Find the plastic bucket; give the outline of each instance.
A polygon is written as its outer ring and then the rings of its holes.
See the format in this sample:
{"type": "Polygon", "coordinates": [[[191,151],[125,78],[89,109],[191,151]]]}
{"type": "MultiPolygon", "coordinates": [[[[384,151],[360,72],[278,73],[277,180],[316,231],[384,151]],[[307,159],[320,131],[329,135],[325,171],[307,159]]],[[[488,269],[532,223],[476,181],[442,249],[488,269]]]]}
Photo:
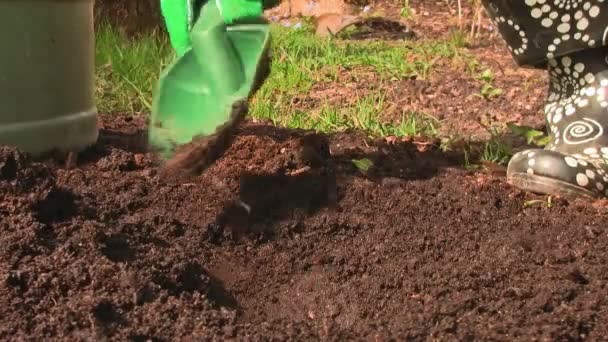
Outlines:
{"type": "Polygon", "coordinates": [[[0,0],[0,41],[2,45],[0,56],[0,145],[14,146],[34,155],[54,151],[77,152],[96,142],[98,136],[97,117],[94,95],[94,81],[95,43],[93,14],[94,0],[0,0]]]}

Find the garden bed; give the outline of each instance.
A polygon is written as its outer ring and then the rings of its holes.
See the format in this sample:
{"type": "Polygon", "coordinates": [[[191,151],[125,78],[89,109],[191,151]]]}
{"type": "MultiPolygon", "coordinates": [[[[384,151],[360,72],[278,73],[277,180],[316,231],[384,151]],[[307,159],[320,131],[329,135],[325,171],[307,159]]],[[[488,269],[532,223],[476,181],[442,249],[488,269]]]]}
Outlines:
{"type": "MultiPolygon", "coordinates": [[[[457,23],[454,1],[411,1],[409,24],[419,40],[386,42],[322,41],[295,28],[301,18],[278,19],[273,52],[274,74],[253,101],[250,119],[239,130],[231,147],[206,171],[187,180],[171,180],[160,176],[159,159],[146,146],[146,111],[152,82],[171,51],[162,35],[138,41],[118,40],[113,26],[98,30],[97,93],[101,125],[99,142],[76,158],[33,160],[13,148],[0,148],[0,340],[174,341],[179,340],[448,340],[603,340],[608,333],[608,207],[605,201],[581,202],[525,193],[508,185],[503,164],[514,150],[527,147],[508,145],[495,130],[487,142],[488,129],[513,121],[541,129],[546,80],[542,71],[516,68],[499,37],[485,25],[479,38],[469,39],[457,27],[471,25],[471,7],[465,6],[463,23],[457,23]],[[315,128],[316,132],[285,128],[280,126],[315,128]]],[[[139,15],[144,23],[128,20],[127,32],[161,25],[156,2],[105,1],[98,8],[98,19],[121,23],[139,15]]],[[[376,1],[372,9],[394,19],[404,19],[403,2],[376,1]]]]}
{"type": "Polygon", "coordinates": [[[602,202],[584,204],[528,195],[510,187],[502,176],[468,172],[458,166],[461,156],[443,154],[438,148],[413,141],[367,141],[355,132],[328,136],[302,131],[293,131],[251,122],[242,127],[227,154],[203,174],[188,182],[172,183],[159,178],[154,155],[145,151],[145,120],[123,116],[105,116],[99,143],[68,168],[55,160],[34,163],[13,149],[3,148],[0,157],[1,234],[0,240],[0,339],[39,340],[43,339],[164,341],[190,338],[319,339],[369,338],[373,340],[402,339],[542,339],[559,340],[602,339],[607,333],[608,216],[602,202]],[[365,157],[374,164],[370,169],[355,166],[365,157]]]}

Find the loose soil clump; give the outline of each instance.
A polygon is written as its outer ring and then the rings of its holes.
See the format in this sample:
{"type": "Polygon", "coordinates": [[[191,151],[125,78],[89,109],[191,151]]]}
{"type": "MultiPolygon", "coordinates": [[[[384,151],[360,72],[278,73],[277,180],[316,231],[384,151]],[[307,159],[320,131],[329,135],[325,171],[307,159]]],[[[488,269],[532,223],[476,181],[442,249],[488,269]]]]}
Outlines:
{"type": "Polygon", "coordinates": [[[140,144],[145,132],[142,118],[105,117],[99,143],[83,153],[76,168],[67,169],[55,161],[34,161],[15,149],[1,148],[0,159],[0,340],[66,340],[167,341],[193,338],[275,340],[413,339],[480,340],[601,340],[608,332],[608,238],[606,206],[534,197],[509,187],[504,178],[465,171],[458,166],[458,156],[445,155],[438,148],[407,142],[370,141],[357,134],[345,133],[329,137],[310,132],[287,130],[252,122],[241,127],[225,155],[190,182],[169,182],[159,176],[155,157],[140,144]],[[374,164],[368,171],[358,169],[351,160],[369,158],[374,164]]]}

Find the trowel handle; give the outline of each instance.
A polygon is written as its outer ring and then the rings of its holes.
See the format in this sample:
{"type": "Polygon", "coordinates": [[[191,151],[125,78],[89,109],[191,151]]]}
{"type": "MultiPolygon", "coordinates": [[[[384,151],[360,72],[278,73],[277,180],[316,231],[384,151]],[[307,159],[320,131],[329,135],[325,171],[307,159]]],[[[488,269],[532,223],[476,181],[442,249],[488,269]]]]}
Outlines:
{"type": "Polygon", "coordinates": [[[224,19],[221,14],[214,1],[208,1],[201,9],[200,15],[190,34],[192,50],[199,65],[203,73],[215,90],[220,94],[231,94],[237,91],[246,79],[242,62],[236,51],[232,42],[227,34],[227,28],[224,19]]]}
{"type": "Polygon", "coordinates": [[[279,5],[281,1],[279,0],[263,0],[263,8],[265,9],[269,9],[275,7],[279,5]]]}

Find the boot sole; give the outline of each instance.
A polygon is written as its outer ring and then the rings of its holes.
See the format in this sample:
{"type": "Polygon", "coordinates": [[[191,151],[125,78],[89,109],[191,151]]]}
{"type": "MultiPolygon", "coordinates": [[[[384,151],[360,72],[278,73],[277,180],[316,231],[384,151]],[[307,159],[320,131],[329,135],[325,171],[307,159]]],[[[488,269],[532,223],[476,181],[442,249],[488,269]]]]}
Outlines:
{"type": "Polygon", "coordinates": [[[573,199],[581,197],[597,199],[598,195],[588,190],[566,182],[542,176],[532,175],[525,173],[514,173],[507,178],[508,183],[516,187],[533,193],[547,195],[553,195],[569,199],[573,199]]]}

